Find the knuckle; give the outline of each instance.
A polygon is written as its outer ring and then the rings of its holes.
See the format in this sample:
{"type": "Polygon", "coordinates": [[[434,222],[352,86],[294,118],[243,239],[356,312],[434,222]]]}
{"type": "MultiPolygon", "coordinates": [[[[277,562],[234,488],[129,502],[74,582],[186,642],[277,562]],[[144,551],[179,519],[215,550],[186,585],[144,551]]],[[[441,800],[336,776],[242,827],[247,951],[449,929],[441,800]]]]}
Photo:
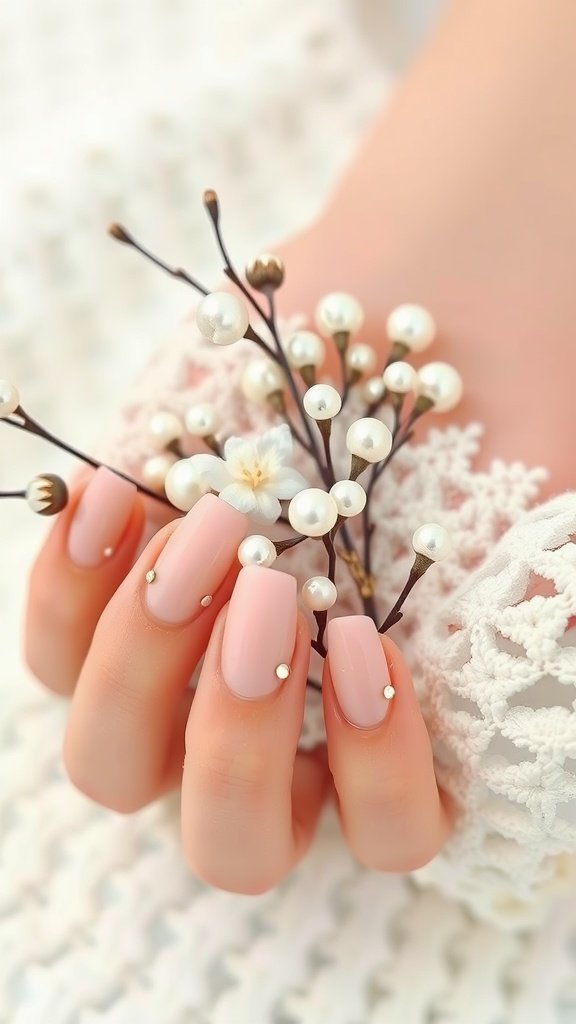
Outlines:
{"type": "Polygon", "coordinates": [[[270,770],[270,761],[257,750],[242,747],[231,751],[219,750],[203,756],[197,763],[197,769],[199,784],[205,796],[215,801],[220,802],[254,799],[263,793],[270,770]]]}

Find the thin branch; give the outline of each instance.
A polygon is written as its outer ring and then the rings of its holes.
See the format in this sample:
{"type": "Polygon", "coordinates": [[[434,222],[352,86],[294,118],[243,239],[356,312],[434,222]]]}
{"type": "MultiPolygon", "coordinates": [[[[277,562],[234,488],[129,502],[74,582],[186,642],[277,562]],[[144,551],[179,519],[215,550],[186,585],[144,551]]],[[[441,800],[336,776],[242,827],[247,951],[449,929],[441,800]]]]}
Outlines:
{"type": "MultiPolygon", "coordinates": [[[[20,406],[16,411],[22,423],[11,417],[2,419],[0,421],[23,431],[40,437],[44,440],[91,466],[96,469],[107,465],[63,441],[51,433],[30,417],[20,406]]],[[[150,489],[128,475],[112,467],[105,466],[117,475],[135,485],[139,492],[148,496],[168,506],[175,512],[177,511],[167,498],[150,489]]]]}
{"type": "Polygon", "coordinates": [[[182,281],[191,286],[203,295],[209,294],[209,290],[205,288],[202,284],[195,279],[183,268],[171,266],[153,253],[136,240],[122,225],[115,223],[109,226],[108,232],[114,239],[136,250],[147,260],[172,277],[182,281]]]}

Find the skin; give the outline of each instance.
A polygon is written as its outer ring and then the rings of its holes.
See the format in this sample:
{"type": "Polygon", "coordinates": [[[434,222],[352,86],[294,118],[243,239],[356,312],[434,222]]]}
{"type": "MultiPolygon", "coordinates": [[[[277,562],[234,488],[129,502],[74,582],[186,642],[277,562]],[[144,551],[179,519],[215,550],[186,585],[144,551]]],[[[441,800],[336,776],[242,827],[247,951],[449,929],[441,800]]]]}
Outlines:
{"type": "MultiPolygon", "coordinates": [[[[461,0],[448,5],[443,18],[314,225],[280,250],[290,271],[279,301],[284,311],[311,310],[323,292],[341,289],[359,295],[368,316],[364,336],[378,346],[388,311],[400,301],[418,301],[432,309],[442,331],[432,357],[456,364],[466,383],[463,405],[438,423],[481,421],[487,429],[477,468],[485,467],[493,457],[547,465],[551,474],[542,496],[573,486],[571,447],[564,442],[576,376],[573,263],[576,239],[576,88],[576,12],[571,1],[501,0],[461,0]]],[[[73,697],[63,754],[72,782],[92,799],[121,813],[135,811],[179,783],[182,787],[182,846],[192,870],[208,883],[234,892],[257,893],[276,885],[307,852],[325,799],[335,798],[346,842],[360,863],[377,870],[407,871],[426,863],[442,847],[452,828],[453,812],[436,783],[429,739],[401,652],[387,637],[381,643],[397,693],[385,722],[374,730],[357,730],[341,716],[327,663],[322,688],[328,746],[309,753],[297,751],[311,638],[301,618],[289,684],[262,702],[241,701],[226,688],[220,669],[222,634],[237,567],[231,565],[212,605],[194,625],[167,629],[149,619],[142,601],[143,577],[177,524],[163,525],[133,566],[145,514],[139,497],[120,547],[104,567],[80,570],[67,559],[65,538],[87,475],[76,481],[71,504],[55,524],[31,573],[25,644],[27,663],[50,690],[73,697]],[[193,700],[186,684],[202,653],[206,657],[193,700]],[[59,602],[53,603],[53,579],[59,579],[59,602]]]]}

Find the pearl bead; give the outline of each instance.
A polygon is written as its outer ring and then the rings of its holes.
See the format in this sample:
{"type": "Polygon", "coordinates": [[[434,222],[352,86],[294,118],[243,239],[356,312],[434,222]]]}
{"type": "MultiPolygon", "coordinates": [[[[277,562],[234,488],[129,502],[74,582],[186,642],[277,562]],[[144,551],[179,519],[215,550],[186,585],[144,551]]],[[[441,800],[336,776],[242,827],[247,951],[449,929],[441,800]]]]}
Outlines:
{"type": "Polygon", "coordinates": [[[415,552],[423,555],[435,562],[443,559],[450,553],[452,546],[450,535],[446,529],[440,525],[435,523],[429,523],[421,526],[415,531],[412,541],[412,545],[415,552]]]}
{"type": "Polygon", "coordinates": [[[341,332],[351,333],[359,330],[364,321],[364,312],[357,299],[347,293],[332,293],[323,297],[317,305],[315,317],[318,328],[325,333],[332,335],[341,332]]]}
{"type": "Polygon", "coordinates": [[[283,391],[285,384],[284,374],[278,364],[269,359],[263,358],[249,362],[244,371],[241,384],[242,390],[247,399],[257,404],[264,404],[272,393],[283,391]]]}
{"type": "Polygon", "coordinates": [[[362,394],[365,401],[369,403],[377,402],[384,396],[385,386],[382,377],[372,377],[364,383],[362,390],[362,394]]]}
{"type": "Polygon", "coordinates": [[[406,394],[415,389],[417,378],[415,368],[408,363],[399,360],[392,363],[385,369],[383,376],[383,383],[388,390],[396,394],[406,394]]]}
{"type": "Polygon", "coordinates": [[[460,400],[463,392],[463,384],[459,373],[450,365],[442,362],[428,363],[417,372],[417,388],[419,394],[429,399],[434,403],[433,408],[435,412],[445,412],[454,408],[460,400]]]}
{"type": "Polygon", "coordinates": [[[20,398],[19,393],[15,386],[6,380],[0,380],[0,418],[6,418],[14,413],[20,404],[20,398]]]}
{"type": "Polygon", "coordinates": [[[367,499],[366,491],[358,482],[346,479],[338,481],[331,487],[330,492],[336,503],[339,515],[345,517],[349,517],[357,515],[364,509],[367,499]]]}
{"type": "Polygon", "coordinates": [[[167,411],[161,411],[152,415],[147,426],[147,437],[152,447],[158,451],[162,451],[173,442],[181,438],[184,431],[184,425],[180,417],[174,413],[167,411]]]}
{"type": "Polygon", "coordinates": [[[246,304],[237,296],[231,293],[223,292],[213,292],[204,297],[197,308],[196,317],[197,326],[204,337],[218,345],[228,345],[234,343],[243,338],[249,325],[249,316],[246,304]]]}
{"type": "Polygon", "coordinates": [[[338,595],[336,586],[328,577],[320,576],[316,576],[307,580],[304,584],[301,591],[302,600],[306,607],[312,611],[326,611],[331,608],[335,604],[338,595]]]}
{"type": "Polygon", "coordinates": [[[424,307],[414,304],[403,304],[393,310],[387,320],[387,332],[389,339],[393,342],[399,342],[405,345],[410,351],[419,352],[428,347],[433,341],[436,335],[436,325],[430,313],[424,307]]]}
{"type": "Polygon", "coordinates": [[[303,401],[304,409],[313,420],[326,420],[331,419],[339,413],[342,405],[342,399],[340,394],[333,386],[325,384],[316,384],[307,390],[303,397],[303,401]]]}
{"type": "Polygon", "coordinates": [[[335,525],[338,515],[336,503],[331,495],[319,488],[309,488],[301,491],[291,500],[288,510],[288,517],[293,529],[304,536],[319,537],[328,533],[335,525]]]}
{"type": "Polygon", "coordinates": [[[391,451],[393,440],[391,431],[381,420],[371,417],[355,420],[348,429],[346,437],[346,447],[351,454],[359,457],[370,463],[375,463],[383,460],[391,451]]]}
{"type": "Polygon", "coordinates": [[[243,566],[256,565],[266,567],[271,567],[277,556],[275,545],[268,537],[261,535],[250,535],[243,540],[238,549],[238,559],[243,566]]]}
{"type": "Polygon", "coordinates": [[[164,487],[168,500],[177,508],[187,513],[209,489],[207,485],[195,467],[192,459],[180,459],[170,467],[165,477],[164,487]]]}
{"type": "Polygon", "coordinates": [[[143,481],[149,488],[158,492],[163,491],[167,474],[172,465],[177,461],[177,456],[171,452],[166,452],[147,459],[143,465],[142,470],[143,481]]]}
{"type": "Polygon", "coordinates": [[[286,356],[291,367],[299,369],[305,366],[318,366],[323,362],[325,354],[325,343],[318,335],[310,331],[301,330],[295,333],[287,341],[285,347],[286,356]]]}
{"type": "Polygon", "coordinates": [[[188,434],[199,437],[205,437],[213,435],[220,426],[220,417],[214,407],[208,404],[201,404],[190,407],[185,414],[185,424],[188,434]]]}
{"type": "Polygon", "coordinates": [[[361,374],[372,372],[376,366],[377,358],[375,350],[370,346],[366,344],[356,344],[347,349],[346,355],[346,365],[351,370],[361,374]]]}

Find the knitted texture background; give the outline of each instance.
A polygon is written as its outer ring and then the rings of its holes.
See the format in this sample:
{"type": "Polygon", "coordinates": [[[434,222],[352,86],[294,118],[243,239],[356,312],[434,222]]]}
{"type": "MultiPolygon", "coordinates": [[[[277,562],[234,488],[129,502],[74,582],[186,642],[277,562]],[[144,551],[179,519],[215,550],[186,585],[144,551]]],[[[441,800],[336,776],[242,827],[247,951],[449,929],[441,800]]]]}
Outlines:
{"type": "MultiPolygon", "coordinates": [[[[0,7],[2,177],[0,287],[0,342],[2,374],[18,383],[27,406],[41,421],[95,450],[138,368],[189,308],[189,295],[111,245],[102,228],[112,218],[143,226],[159,249],[217,279],[217,267],[197,198],[206,184],[219,188],[226,201],[230,245],[250,256],[314,214],[382,99],[391,73],[407,51],[406,29],[417,24],[414,4],[329,1],[245,4],[202,2],[175,0],[22,1],[0,7]]],[[[313,1024],[428,1024],[572,1024],[576,1019],[576,900],[567,898],[541,927],[525,936],[478,922],[458,903],[406,879],[363,871],[349,856],[329,807],[309,856],[278,889],[259,897],[246,897],[214,891],[191,877],[180,855],[176,801],[166,800],[128,819],[101,810],[73,791],[60,768],[60,750],[67,707],[35,686],[20,662],[17,638],[26,571],[45,525],[24,509],[7,503],[2,509],[0,596],[0,1017],[1,1024],[313,1024]]],[[[457,755],[478,740],[503,756],[485,731],[509,740],[502,725],[515,729],[506,757],[524,748],[536,764],[529,726],[507,692],[490,721],[473,693],[459,694],[458,659],[481,657],[483,640],[466,602],[466,581],[453,579],[463,597],[454,604],[452,661],[440,662],[434,621],[422,636],[448,681],[437,694],[422,665],[413,660],[438,721],[438,758],[451,693],[451,744],[462,733],[457,755]]],[[[70,472],[70,462],[13,431],[4,431],[0,456],[0,484],[20,485],[38,471],[70,472]]],[[[565,815],[541,816],[537,785],[529,781],[520,811],[529,829],[541,825],[541,845],[553,839],[565,815]]],[[[569,583],[555,553],[567,547],[561,532],[549,537],[549,553],[529,570],[544,577],[554,569],[554,588],[571,601],[569,583]]],[[[536,497],[536,479],[522,470],[514,484],[511,517],[495,524],[494,540],[536,497]]],[[[569,750],[565,700],[549,756],[569,750]]],[[[482,785],[497,785],[497,771],[483,780],[473,774],[461,777],[472,806],[482,785]]],[[[495,797],[491,825],[503,828],[512,803],[495,797]]],[[[525,652],[531,679],[548,666],[533,649],[525,652]]],[[[507,615],[526,601],[524,569],[507,615]]],[[[546,650],[561,648],[561,608],[546,650]]],[[[512,622],[501,654],[519,656],[512,622]]],[[[472,428],[457,440],[463,455],[478,441],[472,428]]],[[[554,658],[551,662],[564,700],[568,691],[554,658]]],[[[502,569],[496,564],[488,583],[500,587],[502,569]]],[[[473,891],[456,878],[452,886],[462,896],[473,891]]],[[[496,466],[497,477],[518,471],[496,466]]],[[[537,708],[545,705],[534,684],[537,708]]],[[[490,491],[493,472],[482,483],[490,491]]]]}

